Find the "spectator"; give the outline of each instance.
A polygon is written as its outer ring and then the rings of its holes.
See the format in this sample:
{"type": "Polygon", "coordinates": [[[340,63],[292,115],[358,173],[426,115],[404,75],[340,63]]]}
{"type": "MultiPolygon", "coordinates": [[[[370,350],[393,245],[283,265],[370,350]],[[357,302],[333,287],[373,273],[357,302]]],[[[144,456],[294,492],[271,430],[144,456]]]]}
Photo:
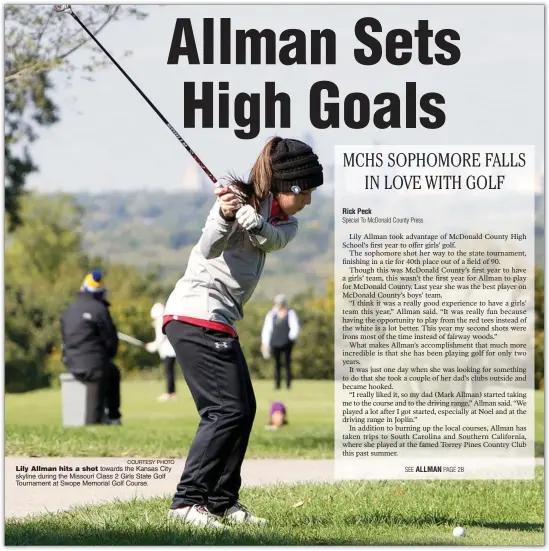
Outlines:
{"type": "Polygon", "coordinates": [[[293,346],[299,333],[299,320],[296,311],[288,307],[285,295],[277,295],[274,300],[274,307],[266,315],[262,332],[262,353],[266,358],[271,352],[274,358],[275,376],[275,388],[280,390],[281,382],[281,372],[283,366],[286,373],[286,384],[288,391],[291,387],[292,376],[291,365],[291,357],[293,346]]]}
{"type": "Polygon", "coordinates": [[[118,335],[109,311],[110,304],[106,299],[106,291],[101,270],[94,270],[86,276],[80,290],[75,299],[63,312],[61,318],[61,329],[63,353],[63,361],[69,372],[77,379],[83,382],[98,382],[97,401],[94,408],[94,423],[102,423],[116,425],[121,425],[120,402],[120,371],[113,362],[118,348],[118,335]]]}
{"type": "Polygon", "coordinates": [[[287,410],[285,406],[282,402],[273,402],[270,408],[269,421],[265,428],[268,430],[277,430],[284,425],[288,424],[287,415],[287,410]]]}
{"type": "Polygon", "coordinates": [[[175,352],[167,337],[162,330],[164,310],[165,308],[162,303],[156,303],[152,306],[150,314],[153,321],[153,325],[155,329],[155,341],[146,344],[146,350],[152,353],[157,352],[164,365],[164,371],[167,388],[167,392],[158,397],[158,401],[167,401],[176,398],[175,377],[175,352]]]}

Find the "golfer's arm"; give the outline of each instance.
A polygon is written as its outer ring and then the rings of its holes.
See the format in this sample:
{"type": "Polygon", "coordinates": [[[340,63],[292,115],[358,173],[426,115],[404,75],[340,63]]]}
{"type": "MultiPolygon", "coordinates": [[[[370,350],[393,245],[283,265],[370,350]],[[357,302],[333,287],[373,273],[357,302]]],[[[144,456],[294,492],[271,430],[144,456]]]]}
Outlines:
{"type": "Polygon", "coordinates": [[[298,220],[292,217],[288,222],[284,222],[275,226],[269,223],[265,223],[262,229],[253,233],[250,233],[250,239],[255,246],[267,252],[269,252],[283,249],[297,234],[298,224],[298,220]]]}
{"type": "Polygon", "coordinates": [[[234,220],[227,220],[221,215],[219,202],[216,201],[209,214],[204,227],[198,244],[202,255],[207,259],[211,259],[219,257],[226,247],[229,238],[232,232],[234,224],[234,220]]]}

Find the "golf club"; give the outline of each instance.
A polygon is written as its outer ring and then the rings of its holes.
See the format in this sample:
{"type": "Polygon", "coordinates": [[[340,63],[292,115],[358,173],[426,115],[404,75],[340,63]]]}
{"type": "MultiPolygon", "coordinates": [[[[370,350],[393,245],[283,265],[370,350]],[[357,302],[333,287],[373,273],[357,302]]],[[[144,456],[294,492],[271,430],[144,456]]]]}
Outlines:
{"type": "Polygon", "coordinates": [[[116,333],[118,334],[119,339],[128,343],[136,345],[140,347],[144,347],[145,343],[144,342],[140,340],[120,332],[116,333]]]}
{"type": "Polygon", "coordinates": [[[210,179],[218,187],[221,185],[201,160],[195,153],[181,136],[139,87],[95,37],[73,11],[71,5],[54,5],[55,12],[60,13],[70,12],[70,14],[82,28],[120,71],[133,86],[175,136],[210,179]]]}

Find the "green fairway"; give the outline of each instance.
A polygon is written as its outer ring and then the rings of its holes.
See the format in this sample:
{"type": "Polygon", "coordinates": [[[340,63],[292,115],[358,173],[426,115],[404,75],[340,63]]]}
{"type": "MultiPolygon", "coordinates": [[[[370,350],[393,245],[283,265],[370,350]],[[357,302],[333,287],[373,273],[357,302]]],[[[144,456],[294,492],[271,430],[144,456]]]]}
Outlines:
{"type": "MultiPolygon", "coordinates": [[[[164,390],[162,381],[126,381],[122,386],[123,427],[97,426],[66,428],[61,427],[61,398],[59,389],[47,389],[17,395],[9,394],[5,396],[5,456],[129,457],[151,457],[176,458],[185,457],[198,423],[198,416],[184,382],[179,381],[178,400],[160,404],[155,398],[164,390]]],[[[258,406],[258,412],[247,455],[248,458],[333,458],[333,436],[334,394],[332,381],[311,381],[297,380],[291,391],[274,391],[271,380],[254,382],[258,406]],[[279,432],[265,431],[270,401],[281,400],[288,406],[290,424],[279,432]]],[[[536,392],[536,455],[543,456],[544,421],[543,412],[543,392],[536,392]]]]}
{"type": "MultiPolygon", "coordinates": [[[[59,389],[48,389],[17,395],[5,395],[5,456],[125,457],[176,458],[185,456],[196,431],[199,418],[189,393],[183,382],[179,381],[177,400],[161,403],[155,398],[164,391],[161,381],[132,381],[122,384],[122,401],[123,427],[95,426],[63,428],[61,424],[61,397],[59,389]]],[[[272,381],[258,381],[254,383],[258,409],[247,458],[333,458],[333,383],[329,381],[298,381],[290,391],[282,390],[274,391],[272,381]],[[265,431],[270,403],[275,400],[282,400],[288,408],[290,422],[282,431],[265,431]]]]}
{"type": "Polygon", "coordinates": [[[246,489],[242,493],[242,500],[253,512],[270,520],[269,526],[261,528],[233,528],[223,533],[217,533],[168,524],[166,517],[170,500],[162,498],[79,508],[67,512],[23,520],[7,520],[5,527],[5,545],[292,545],[474,545],[542,546],[544,542],[544,468],[537,467],[535,481],[462,481],[358,482],[331,484],[313,484],[246,489]],[[466,528],[466,537],[454,538],[451,531],[458,525],[466,528]],[[300,507],[293,507],[300,502],[304,504],[300,507]]]}

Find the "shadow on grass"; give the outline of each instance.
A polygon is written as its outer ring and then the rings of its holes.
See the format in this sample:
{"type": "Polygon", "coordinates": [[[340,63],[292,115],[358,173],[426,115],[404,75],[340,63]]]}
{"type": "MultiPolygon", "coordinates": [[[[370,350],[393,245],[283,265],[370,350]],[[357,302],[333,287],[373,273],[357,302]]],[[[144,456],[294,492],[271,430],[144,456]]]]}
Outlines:
{"type": "Polygon", "coordinates": [[[41,529],[36,527],[8,525],[5,532],[5,546],[23,546],[78,545],[83,546],[94,545],[114,546],[118,545],[139,546],[160,546],[164,545],[195,546],[233,546],[237,545],[258,546],[337,545],[356,545],[364,544],[364,540],[352,536],[346,537],[292,537],[263,529],[251,533],[234,529],[220,533],[186,528],[175,529],[154,527],[129,530],[102,528],[92,528],[66,527],[55,529],[51,527],[41,529]]]}
{"type": "MultiPolygon", "coordinates": [[[[51,546],[55,545],[88,546],[227,546],[354,546],[371,545],[367,537],[350,533],[344,536],[330,536],[322,537],[300,533],[297,538],[277,533],[243,533],[227,532],[222,534],[199,532],[183,529],[175,531],[152,528],[133,531],[89,528],[83,530],[78,527],[44,531],[11,527],[6,527],[5,546],[51,546]]],[[[448,542],[443,539],[431,538],[417,541],[420,538],[414,538],[414,545],[435,545],[448,542]]],[[[376,542],[374,544],[391,546],[403,545],[403,540],[376,542]]]]}
{"type": "Polygon", "coordinates": [[[178,533],[160,529],[152,529],[132,532],[120,530],[98,529],[81,530],[77,528],[71,529],[64,529],[57,532],[29,532],[25,530],[16,530],[12,528],[6,530],[5,546],[43,546],[60,545],[83,546],[115,546],[119,545],[136,546],[161,546],[166,545],[191,546],[276,545],[295,545],[295,542],[276,535],[269,536],[231,535],[200,534],[189,531],[182,530],[178,533]]]}
{"type": "Polygon", "coordinates": [[[467,525],[482,528],[494,529],[503,530],[513,530],[531,532],[544,532],[544,523],[527,523],[521,522],[517,523],[503,522],[476,522],[468,522],[467,525]]]}
{"type": "MultiPolygon", "coordinates": [[[[348,533],[322,536],[316,534],[313,526],[310,535],[301,530],[293,537],[268,528],[252,529],[242,529],[236,528],[222,532],[209,531],[168,525],[164,527],[152,526],[129,526],[125,528],[110,528],[103,526],[56,526],[51,522],[8,522],[5,528],[5,546],[55,545],[154,546],[170,545],[189,546],[229,546],[240,545],[244,546],[349,545],[369,545],[368,537],[359,533],[353,534],[351,529],[348,533]]],[[[366,523],[396,527],[427,527],[436,525],[453,526],[457,524],[456,519],[439,515],[430,515],[413,519],[379,515],[366,516],[354,515],[345,519],[345,523],[349,528],[366,523]]],[[[544,523],[472,522],[465,523],[469,527],[543,533],[544,523]]],[[[414,545],[462,545],[462,541],[448,542],[447,538],[425,534],[425,539],[417,534],[412,537],[414,545]]],[[[396,537],[394,541],[376,541],[374,545],[404,545],[403,540],[396,537]]]]}
{"type": "Polygon", "coordinates": [[[435,513],[422,516],[417,516],[412,518],[403,516],[398,514],[375,514],[353,515],[345,518],[345,524],[349,525],[378,524],[382,524],[394,526],[417,526],[415,527],[437,525],[452,526],[467,525],[467,527],[474,527],[492,529],[525,531],[526,532],[544,532],[544,523],[510,522],[489,522],[459,519],[435,513]]]}
{"type": "Polygon", "coordinates": [[[535,457],[544,457],[544,442],[540,441],[536,441],[534,446],[535,450],[535,457]]]}

